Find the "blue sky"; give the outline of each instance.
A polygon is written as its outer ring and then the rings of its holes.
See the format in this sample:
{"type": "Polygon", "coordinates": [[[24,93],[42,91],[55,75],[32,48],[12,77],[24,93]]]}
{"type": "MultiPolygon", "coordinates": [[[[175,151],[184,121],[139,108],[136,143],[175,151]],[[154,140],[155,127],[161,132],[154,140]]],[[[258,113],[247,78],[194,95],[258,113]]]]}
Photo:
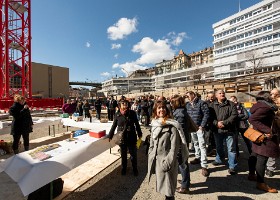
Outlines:
{"type": "MultiPolygon", "coordinates": [[[[154,66],[154,64],[165,59],[169,59],[178,54],[181,48],[186,54],[197,51],[213,45],[213,32],[212,25],[217,22],[238,12],[239,8],[239,0],[125,0],[32,0],[31,9],[32,25],[32,61],[47,64],[69,68],[69,76],[70,81],[87,81],[100,82],[116,76],[126,76],[126,74],[137,69],[143,69],[154,66]]],[[[261,0],[240,0],[240,6],[241,10],[245,9],[257,3],[261,2],[261,0]]]]}

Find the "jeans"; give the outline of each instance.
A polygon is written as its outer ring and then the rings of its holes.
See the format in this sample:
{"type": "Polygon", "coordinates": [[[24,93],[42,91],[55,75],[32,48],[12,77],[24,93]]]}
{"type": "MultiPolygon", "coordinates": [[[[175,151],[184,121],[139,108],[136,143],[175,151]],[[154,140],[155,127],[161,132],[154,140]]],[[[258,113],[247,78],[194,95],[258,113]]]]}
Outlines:
{"type": "Polygon", "coordinates": [[[268,170],[274,172],[276,168],[276,158],[269,157],[266,165],[267,169],[268,170]]]}
{"type": "Polygon", "coordinates": [[[185,163],[181,163],[183,164],[179,165],[179,169],[182,177],[181,186],[181,188],[188,189],[190,188],[190,175],[189,166],[187,162],[185,163]]]}
{"type": "Polygon", "coordinates": [[[206,168],[208,167],[207,160],[206,146],[205,139],[205,133],[204,131],[199,129],[197,132],[192,132],[191,134],[194,145],[195,151],[195,158],[200,159],[201,161],[201,167],[206,168]]]}
{"type": "Polygon", "coordinates": [[[224,141],[226,142],[228,153],[228,160],[229,168],[231,169],[235,169],[237,165],[236,154],[236,138],[235,140],[236,135],[233,133],[214,133],[215,140],[216,144],[216,150],[217,154],[215,160],[216,162],[221,163],[223,162],[225,158],[224,145],[224,141]]]}

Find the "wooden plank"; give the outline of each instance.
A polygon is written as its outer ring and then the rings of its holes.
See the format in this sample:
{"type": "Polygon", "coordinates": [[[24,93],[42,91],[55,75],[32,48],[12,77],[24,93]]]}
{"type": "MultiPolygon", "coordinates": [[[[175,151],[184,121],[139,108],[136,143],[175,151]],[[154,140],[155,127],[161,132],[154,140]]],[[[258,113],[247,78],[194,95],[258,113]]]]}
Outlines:
{"type": "Polygon", "coordinates": [[[64,181],[63,191],[62,194],[55,198],[55,200],[60,200],[64,198],[79,187],[95,176],[110,165],[116,161],[120,158],[120,154],[118,152],[119,146],[115,146],[115,147],[111,149],[111,155],[109,150],[106,151],[92,159],[81,165],[72,170],[61,177],[64,181]]]}

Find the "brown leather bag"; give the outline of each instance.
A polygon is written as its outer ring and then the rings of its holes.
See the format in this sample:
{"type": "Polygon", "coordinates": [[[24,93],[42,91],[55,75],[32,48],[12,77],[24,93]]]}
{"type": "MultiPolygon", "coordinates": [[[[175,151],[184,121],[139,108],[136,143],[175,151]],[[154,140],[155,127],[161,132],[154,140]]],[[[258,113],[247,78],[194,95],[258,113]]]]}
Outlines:
{"type": "Polygon", "coordinates": [[[265,137],[266,136],[262,133],[256,130],[251,127],[250,127],[245,131],[244,136],[250,140],[251,141],[255,143],[262,143],[264,141],[265,137]]]}

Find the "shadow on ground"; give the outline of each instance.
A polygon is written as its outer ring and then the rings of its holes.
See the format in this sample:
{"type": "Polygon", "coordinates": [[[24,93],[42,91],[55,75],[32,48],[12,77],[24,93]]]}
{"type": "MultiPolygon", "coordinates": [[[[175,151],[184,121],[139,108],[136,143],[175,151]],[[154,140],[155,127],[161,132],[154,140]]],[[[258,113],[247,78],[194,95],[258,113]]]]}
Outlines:
{"type": "MultiPolygon", "coordinates": [[[[96,180],[91,180],[83,185],[81,188],[85,188],[87,189],[79,189],[65,198],[63,199],[71,200],[90,199],[101,200],[116,199],[127,200],[131,200],[137,191],[140,187],[146,176],[147,172],[147,157],[145,154],[145,147],[141,146],[141,147],[138,151],[138,166],[139,174],[136,178],[133,174],[132,167],[130,160],[128,162],[127,174],[124,176],[121,175],[121,161],[120,159],[113,164],[108,168],[113,168],[109,173],[105,174],[107,172],[102,172],[92,179],[96,179],[96,180]],[[87,184],[91,186],[87,188],[87,184]],[[93,181],[96,182],[92,185],[93,181]]],[[[109,171],[105,169],[104,171],[109,171]]]]}

